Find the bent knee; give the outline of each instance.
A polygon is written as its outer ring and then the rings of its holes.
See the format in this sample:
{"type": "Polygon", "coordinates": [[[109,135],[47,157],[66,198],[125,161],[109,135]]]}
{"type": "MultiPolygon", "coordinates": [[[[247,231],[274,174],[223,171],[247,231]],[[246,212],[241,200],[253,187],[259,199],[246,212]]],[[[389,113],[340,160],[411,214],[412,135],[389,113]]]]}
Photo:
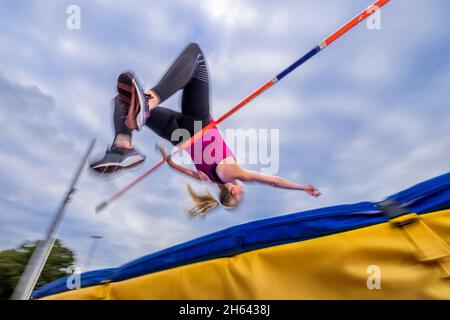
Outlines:
{"type": "Polygon", "coordinates": [[[186,49],[186,50],[191,52],[194,53],[202,53],[202,52],[201,48],[199,44],[195,42],[190,42],[192,43],[189,43],[186,49]]]}

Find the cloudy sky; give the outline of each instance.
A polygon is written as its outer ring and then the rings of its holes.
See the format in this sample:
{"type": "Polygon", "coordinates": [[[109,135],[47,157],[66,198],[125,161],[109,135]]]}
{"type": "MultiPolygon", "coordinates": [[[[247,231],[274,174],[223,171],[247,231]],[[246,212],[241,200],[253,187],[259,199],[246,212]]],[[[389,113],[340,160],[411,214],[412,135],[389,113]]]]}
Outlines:
{"type": "MultiPolygon", "coordinates": [[[[450,150],[450,40],[448,36],[450,4],[447,0],[395,0],[382,10],[381,30],[370,30],[362,24],[221,125],[221,129],[280,129],[279,175],[314,184],[324,193],[322,197],[314,199],[299,191],[274,190],[264,186],[248,186],[244,203],[234,211],[216,210],[205,219],[190,220],[183,211],[189,204],[185,187],[189,180],[163,167],[100,215],[94,213],[94,205],[160,159],[153,149],[158,138],[147,128],[135,136],[135,145],[148,155],[145,165],[137,170],[110,178],[100,179],[85,172],[59,234],[65,245],[76,251],[79,265],[84,266],[93,234],[103,236],[91,268],[113,267],[151,252],[244,222],[325,206],[369,200],[380,200],[392,193],[448,171],[450,150]]],[[[212,80],[213,115],[217,117],[314,46],[369,4],[371,0],[272,1],[212,0],[145,1],[129,0],[43,1],[0,1],[0,125],[2,132],[0,147],[0,250],[13,247],[23,241],[42,238],[84,151],[92,138],[98,138],[93,157],[102,155],[112,136],[111,105],[117,74],[124,70],[134,69],[148,88],[152,86],[183,47],[193,40],[201,45],[207,57],[212,80]],[[66,8],[73,3],[81,8],[81,30],[68,30],[66,8]]],[[[179,108],[179,95],[163,103],[165,107],[179,108]]]]}

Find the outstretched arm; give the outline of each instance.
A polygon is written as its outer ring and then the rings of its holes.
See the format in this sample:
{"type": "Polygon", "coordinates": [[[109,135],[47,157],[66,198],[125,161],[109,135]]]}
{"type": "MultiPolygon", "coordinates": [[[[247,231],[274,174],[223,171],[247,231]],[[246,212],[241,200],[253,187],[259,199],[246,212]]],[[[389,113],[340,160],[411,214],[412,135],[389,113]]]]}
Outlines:
{"type": "Polygon", "coordinates": [[[173,160],[169,158],[169,160],[167,160],[168,165],[172,168],[186,175],[196,179],[200,180],[199,174],[196,172],[186,167],[176,164],[173,160]]]}
{"type": "Polygon", "coordinates": [[[164,147],[157,144],[156,149],[160,152],[163,157],[167,159],[167,162],[170,167],[186,175],[198,180],[205,180],[205,177],[200,174],[199,172],[195,171],[192,170],[188,168],[175,163],[170,157],[167,157],[167,153],[164,147]]]}
{"type": "Polygon", "coordinates": [[[322,194],[313,186],[309,184],[303,184],[297,183],[281,177],[268,175],[246,170],[244,170],[240,176],[239,179],[246,182],[257,182],[279,188],[297,190],[302,190],[308,192],[312,196],[317,197],[322,194]]]}

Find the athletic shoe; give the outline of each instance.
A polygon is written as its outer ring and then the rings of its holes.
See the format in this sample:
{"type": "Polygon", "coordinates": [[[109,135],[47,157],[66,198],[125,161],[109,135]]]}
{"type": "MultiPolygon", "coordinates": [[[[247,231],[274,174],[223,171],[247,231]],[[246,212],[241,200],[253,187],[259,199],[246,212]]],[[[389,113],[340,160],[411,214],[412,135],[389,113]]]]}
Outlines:
{"type": "Polygon", "coordinates": [[[145,159],[145,156],[135,149],[136,148],[130,149],[124,148],[113,146],[108,151],[107,149],[104,158],[89,165],[91,169],[101,173],[113,173],[123,169],[135,167],[142,163],[145,159]]]}
{"type": "Polygon", "coordinates": [[[141,130],[141,128],[146,125],[145,124],[150,114],[149,110],[148,109],[148,105],[144,95],[142,87],[139,81],[135,76],[132,81],[132,83],[135,88],[135,90],[137,98],[139,105],[139,110],[136,116],[137,127],[138,126],[137,130],[141,130]]]}

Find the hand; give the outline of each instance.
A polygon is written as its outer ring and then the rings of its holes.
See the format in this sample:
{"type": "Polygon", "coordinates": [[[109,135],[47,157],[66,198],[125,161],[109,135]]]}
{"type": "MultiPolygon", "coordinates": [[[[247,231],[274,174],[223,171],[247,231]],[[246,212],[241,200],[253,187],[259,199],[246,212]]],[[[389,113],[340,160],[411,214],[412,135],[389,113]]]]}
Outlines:
{"type": "Polygon", "coordinates": [[[160,101],[160,99],[157,93],[153,90],[149,90],[145,92],[144,91],[144,95],[151,97],[152,98],[148,99],[148,104],[149,110],[150,110],[159,105],[160,101]]]}
{"type": "Polygon", "coordinates": [[[155,150],[159,151],[161,154],[163,158],[168,160],[169,163],[170,161],[171,160],[166,158],[168,158],[166,148],[163,146],[157,143],[155,146],[155,150]]]}
{"type": "Polygon", "coordinates": [[[314,197],[319,197],[321,194],[315,187],[310,184],[305,184],[303,190],[309,194],[314,197]]]}

